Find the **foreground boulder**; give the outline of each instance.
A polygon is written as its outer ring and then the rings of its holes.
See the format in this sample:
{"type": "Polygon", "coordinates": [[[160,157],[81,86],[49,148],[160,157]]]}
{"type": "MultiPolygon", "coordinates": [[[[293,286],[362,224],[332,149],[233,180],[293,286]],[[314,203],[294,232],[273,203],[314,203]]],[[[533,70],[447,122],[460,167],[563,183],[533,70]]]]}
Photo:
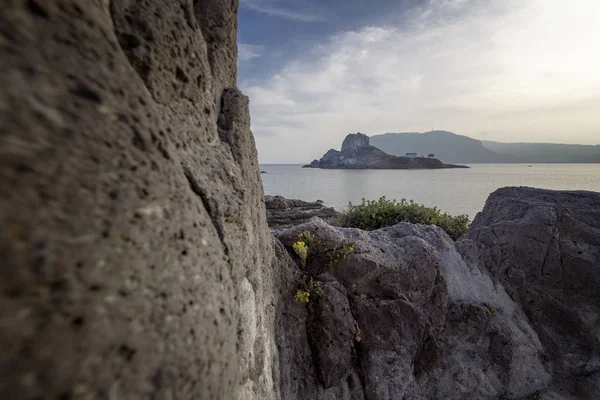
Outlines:
{"type": "MultiPolygon", "coordinates": [[[[309,380],[297,382],[296,393],[316,393],[323,398],[342,399],[499,399],[594,399],[598,392],[600,371],[598,363],[600,303],[597,296],[600,291],[599,194],[580,192],[567,193],[509,188],[494,193],[468,233],[455,244],[441,229],[434,226],[402,224],[370,232],[347,228],[335,228],[318,219],[276,234],[293,256],[291,246],[302,232],[313,232],[318,239],[303,271],[321,283],[323,295],[304,306],[308,313],[304,322],[296,316],[295,325],[307,331],[307,342],[311,349],[316,385],[309,380]],[[328,263],[333,249],[346,247],[354,242],[355,249],[346,260],[332,267],[328,263]]],[[[287,330],[279,329],[277,335],[281,363],[293,358],[294,349],[304,348],[288,338],[287,330]]]]}
{"type": "Polygon", "coordinates": [[[275,397],[272,380],[274,297],[272,278],[274,255],[272,239],[267,227],[255,145],[249,128],[248,99],[236,89],[236,52],[237,1],[148,0],[144,1],[17,0],[3,3],[0,23],[0,239],[0,399],[110,398],[115,399],[267,399],[275,397]]]}
{"type": "Polygon", "coordinates": [[[591,192],[562,192],[525,188],[503,188],[490,195],[483,212],[476,217],[470,231],[456,244],[469,262],[478,264],[493,277],[495,283],[506,288],[507,293],[520,305],[540,339],[553,372],[553,384],[541,398],[596,398],[600,392],[600,194],[591,192]]]}

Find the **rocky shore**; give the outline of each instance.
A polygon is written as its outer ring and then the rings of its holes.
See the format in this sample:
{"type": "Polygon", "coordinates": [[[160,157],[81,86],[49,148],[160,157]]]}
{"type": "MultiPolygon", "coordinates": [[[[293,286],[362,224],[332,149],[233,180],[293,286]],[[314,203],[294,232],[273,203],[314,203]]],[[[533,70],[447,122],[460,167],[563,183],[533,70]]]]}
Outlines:
{"type": "Polygon", "coordinates": [[[270,196],[266,195],[265,200],[267,223],[271,229],[289,227],[303,223],[314,217],[318,217],[329,222],[335,222],[339,214],[336,210],[330,207],[325,207],[322,201],[310,202],[294,199],[287,199],[281,196],[270,196]]]}
{"type": "MultiPolygon", "coordinates": [[[[600,194],[587,192],[556,192],[525,188],[505,188],[493,193],[465,236],[455,243],[439,228],[405,223],[371,232],[333,227],[318,219],[275,234],[292,256],[297,259],[292,246],[302,232],[313,232],[320,242],[309,258],[305,270],[323,284],[323,295],[303,309],[289,315],[294,300],[289,301],[277,331],[281,363],[292,369],[289,376],[308,377],[292,381],[290,391],[308,394],[308,398],[364,399],[593,399],[597,395],[600,379],[600,194]],[[332,248],[345,246],[350,241],[355,242],[356,251],[335,268],[324,268],[332,248]],[[306,329],[306,336],[291,332],[291,327],[299,325],[306,329]],[[313,359],[311,368],[298,360],[313,359]]],[[[285,274],[302,275],[295,262],[285,274]]],[[[292,295],[296,284],[291,282],[286,289],[292,295]]]]}
{"type": "Polygon", "coordinates": [[[402,157],[390,155],[375,147],[369,144],[369,137],[363,133],[348,134],[342,144],[341,151],[331,149],[319,160],[314,160],[309,164],[302,167],[307,168],[342,169],[436,169],[459,168],[469,168],[465,166],[446,164],[435,158],[417,157],[402,157]]]}
{"type": "MultiPolygon", "coordinates": [[[[554,400],[597,399],[600,389],[600,193],[558,192],[526,188],[504,188],[492,194],[466,234],[454,243],[439,227],[403,223],[371,232],[333,226],[318,218],[273,233],[269,228],[255,142],[251,132],[247,98],[236,88],[237,1],[92,1],[82,7],[80,0],[7,2],[0,17],[0,112],[0,260],[0,399],[207,399],[256,400],[527,399],[554,400]]],[[[360,138],[342,147],[352,153],[365,151],[375,157],[342,158],[342,166],[376,165],[383,157],[360,138]]],[[[286,199],[271,198],[270,216],[291,206],[286,199]]],[[[292,200],[309,214],[329,211],[292,200]]],[[[418,162],[383,158],[391,165],[418,162]]]]}

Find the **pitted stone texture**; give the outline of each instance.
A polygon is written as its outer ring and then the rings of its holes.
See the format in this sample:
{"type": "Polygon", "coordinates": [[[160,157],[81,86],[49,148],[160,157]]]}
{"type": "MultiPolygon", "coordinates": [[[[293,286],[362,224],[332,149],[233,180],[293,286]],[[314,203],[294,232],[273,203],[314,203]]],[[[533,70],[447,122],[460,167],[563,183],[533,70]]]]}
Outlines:
{"type": "MultiPolygon", "coordinates": [[[[354,354],[350,367],[340,381],[336,381],[333,386],[326,388],[320,383],[319,376],[323,377],[323,373],[332,378],[344,370],[347,362],[346,353],[351,350],[353,338],[349,337],[348,330],[354,321],[345,318],[349,316],[347,304],[341,296],[336,296],[325,304],[318,305],[316,310],[311,310],[314,304],[306,305],[297,303],[294,298],[303,274],[290,257],[281,243],[276,239],[275,253],[277,261],[274,265],[274,270],[278,272],[275,278],[276,296],[278,298],[275,325],[275,333],[278,353],[273,361],[273,380],[275,384],[276,398],[288,400],[322,399],[329,400],[345,399],[350,400],[364,400],[360,371],[354,368],[355,360],[354,354]],[[314,357],[318,357],[317,352],[331,365],[336,367],[335,371],[324,371],[318,372],[314,357]],[[334,299],[338,300],[343,304],[341,313],[336,315],[334,320],[325,320],[338,310],[332,308],[334,304],[339,304],[334,299]],[[327,343],[335,341],[334,347],[339,351],[330,355],[327,351],[327,343]],[[325,327],[318,327],[318,323],[326,323],[325,327]],[[343,336],[333,338],[334,332],[343,336]],[[317,344],[310,342],[316,340],[317,344]],[[334,325],[340,323],[339,327],[334,325]],[[325,336],[320,336],[322,332],[325,336]]],[[[325,288],[326,292],[335,291],[342,288],[334,280],[325,288]]]]}
{"type": "MultiPolygon", "coordinates": [[[[598,300],[600,273],[600,194],[587,192],[557,192],[524,188],[505,188],[494,193],[465,236],[456,244],[438,227],[403,224],[370,232],[330,226],[316,218],[302,225],[275,233],[293,256],[291,246],[301,232],[309,231],[317,236],[318,242],[311,253],[305,270],[328,286],[335,282],[344,286],[330,299],[316,300],[309,310],[332,309],[327,303],[344,304],[338,295],[346,291],[351,313],[347,315],[340,306],[328,320],[341,327],[356,322],[358,337],[352,343],[350,368],[339,341],[328,339],[327,332],[310,338],[318,392],[328,385],[327,393],[334,393],[343,399],[357,398],[344,391],[351,377],[358,376],[362,395],[367,399],[459,399],[538,398],[547,400],[596,399],[599,387],[598,346],[598,300]],[[335,246],[341,246],[355,240],[355,252],[334,268],[327,267],[328,255],[335,246]],[[333,349],[328,355],[339,363],[322,356],[328,344],[333,349]],[[330,374],[324,378],[318,371],[326,365],[330,374]]],[[[328,323],[321,319],[322,329],[329,332],[328,323]]],[[[307,319],[319,320],[319,312],[307,319]]]]}
{"type": "Polygon", "coordinates": [[[483,211],[476,217],[470,230],[458,243],[460,250],[470,248],[466,252],[476,255],[474,260],[490,272],[493,277],[504,286],[511,297],[521,304],[532,326],[536,330],[553,366],[555,381],[561,381],[576,376],[589,375],[600,370],[600,194],[589,192],[560,192],[527,188],[505,188],[497,191],[490,196],[483,211]]]}
{"type": "Polygon", "coordinates": [[[354,349],[353,345],[356,328],[356,323],[352,316],[346,292],[343,286],[334,280],[323,284],[321,299],[313,299],[313,303],[310,308],[308,323],[308,337],[316,359],[317,373],[322,386],[327,389],[335,385],[350,372],[352,365],[352,358],[354,349]]]}
{"type": "Polygon", "coordinates": [[[313,335],[310,340],[319,386],[342,392],[342,387],[354,373],[359,377],[360,389],[365,399],[390,399],[403,398],[426,399],[460,399],[467,398],[490,399],[523,397],[547,387],[551,380],[550,369],[542,346],[519,305],[514,303],[499,284],[497,288],[488,273],[465,261],[450,238],[438,227],[402,223],[395,226],[370,232],[329,226],[317,217],[305,224],[275,233],[293,255],[291,247],[300,232],[309,231],[317,236],[319,241],[309,259],[305,270],[331,287],[331,280],[344,287],[330,298],[316,299],[309,310],[318,311],[307,319],[319,321],[323,330],[330,332],[329,323],[341,327],[356,323],[355,337],[352,342],[350,366],[346,367],[346,358],[339,341],[329,339],[327,334],[313,335]],[[347,260],[332,268],[327,267],[328,255],[332,248],[346,244],[356,240],[355,251],[348,256],[347,260]],[[335,315],[323,319],[321,309],[330,309],[328,303],[343,304],[336,294],[346,291],[351,314],[346,315],[343,307],[336,307],[335,315]],[[328,345],[332,350],[329,356],[335,359],[334,363],[322,356],[328,345]],[[318,374],[320,367],[331,373],[325,377],[318,374]]]}
{"type": "Polygon", "coordinates": [[[255,147],[249,128],[247,99],[235,88],[237,1],[96,0],[83,3],[75,0],[13,0],[3,5],[0,21],[0,255],[3,265],[0,271],[0,398],[53,398],[272,398],[273,389],[271,360],[275,351],[272,330],[274,316],[272,240],[267,229],[255,147]]]}

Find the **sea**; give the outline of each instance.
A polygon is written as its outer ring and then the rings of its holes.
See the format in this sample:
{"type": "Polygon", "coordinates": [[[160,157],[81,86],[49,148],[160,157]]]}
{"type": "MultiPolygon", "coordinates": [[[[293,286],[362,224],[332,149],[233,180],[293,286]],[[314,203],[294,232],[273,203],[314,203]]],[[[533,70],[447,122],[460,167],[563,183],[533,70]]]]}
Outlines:
{"type": "Polygon", "coordinates": [[[489,195],[498,188],[509,186],[522,186],[558,190],[582,190],[600,192],[600,164],[471,164],[469,169],[417,170],[335,170],[304,168],[299,165],[261,164],[259,168],[267,173],[261,173],[265,194],[309,201],[322,200],[326,206],[333,207],[340,211],[347,207],[348,203],[359,204],[362,198],[373,200],[385,195],[388,199],[407,199],[431,207],[436,207],[453,215],[466,214],[472,219],[483,207],[489,195]]]}

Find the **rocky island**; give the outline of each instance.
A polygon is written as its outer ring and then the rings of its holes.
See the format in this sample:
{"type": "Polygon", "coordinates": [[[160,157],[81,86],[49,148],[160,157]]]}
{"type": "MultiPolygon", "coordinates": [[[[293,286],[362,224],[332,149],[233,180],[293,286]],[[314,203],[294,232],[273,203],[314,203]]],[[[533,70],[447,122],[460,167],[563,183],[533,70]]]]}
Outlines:
{"type": "Polygon", "coordinates": [[[320,160],[314,160],[309,164],[302,167],[309,168],[338,169],[436,169],[459,168],[469,168],[465,166],[448,164],[442,163],[439,159],[422,157],[408,157],[396,156],[388,154],[374,146],[370,145],[368,136],[360,132],[347,135],[342,144],[341,152],[331,148],[320,160]]]}

